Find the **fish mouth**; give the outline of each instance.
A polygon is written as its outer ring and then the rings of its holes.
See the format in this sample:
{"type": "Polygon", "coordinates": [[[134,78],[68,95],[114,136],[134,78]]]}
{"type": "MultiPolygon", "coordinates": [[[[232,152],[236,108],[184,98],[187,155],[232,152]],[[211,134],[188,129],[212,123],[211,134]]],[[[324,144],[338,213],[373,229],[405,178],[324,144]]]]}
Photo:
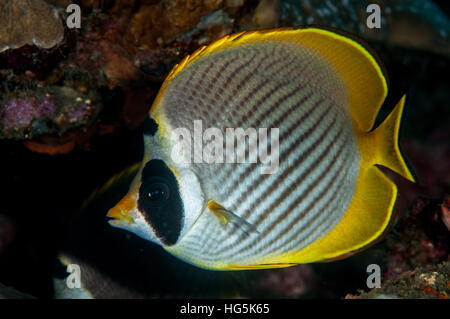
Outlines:
{"type": "Polygon", "coordinates": [[[107,214],[107,217],[110,218],[108,221],[111,225],[116,226],[122,226],[125,224],[130,224],[134,221],[132,217],[127,212],[117,208],[118,207],[113,207],[115,208],[110,209],[107,214]]]}
{"type": "Polygon", "coordinates": [[[135,206],[135,202],[133,194],[127,194],[119,203],[108,211],[107,216],[110,218],[109,223],[115,226],[121,226],[125,224],[130,224],[134,222],[134,220],[131,216],[130,213],[135,206]]]}

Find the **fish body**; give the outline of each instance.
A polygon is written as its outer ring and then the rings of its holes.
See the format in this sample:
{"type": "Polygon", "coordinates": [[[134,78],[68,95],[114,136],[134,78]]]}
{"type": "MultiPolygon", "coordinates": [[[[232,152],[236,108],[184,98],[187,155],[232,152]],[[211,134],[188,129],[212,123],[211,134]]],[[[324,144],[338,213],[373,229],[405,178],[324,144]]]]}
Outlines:
{"type": "Polygon", "coordinates": [[[414,181],[401,155],[397,142],[400,122],[405,100],[404,96],[381,126],[373,130],[374,121],[387,93],[387,82],[381,65],[368,49],[352,38],[333,31],[317,28],[247,32],[225,37],[185,58],[167,77],[150,111],[150,116],[157,124],[156,132],[144,134],[145,150],[144,159],[127,195],[109,213],[112,225],[129,230],[146,239],[162,245],[167,251],[199,267],[220,270],[285,267],[290,265],[334,259],[346,256],[365,247],[380,237],[389,223],[397,192],[396,186],[374,165],[383,165],[414,181]],[[232,136],[239,128],[244,134],[232,136]],[[173,136],[181,134],[184,138],[177,140],[173,136]]]}

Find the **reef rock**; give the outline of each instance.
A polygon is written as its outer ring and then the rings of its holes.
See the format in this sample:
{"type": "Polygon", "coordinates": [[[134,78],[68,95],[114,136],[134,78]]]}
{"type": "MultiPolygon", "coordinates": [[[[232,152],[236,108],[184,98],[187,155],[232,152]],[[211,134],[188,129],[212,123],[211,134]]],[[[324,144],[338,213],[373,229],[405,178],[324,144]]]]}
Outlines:
{"type": "Polygon", "coordinates": [[[359,295],[353,295],[349,294],[344,298],[349,299],[448,299],[450,295],[450,262],[445,262],[436,266],[424,268],[420,267],[412,271],[408,271],[398,275],[394,278],[390,279],[383,283],[381,288],[375,288],[366,293],[361,291],[359,295]]]}
{"type": "Polygon", "coordinates": [[[0,0],[0,52],[9,49],[13,49],[21,47],[27,44],[34,45],[43,48],[51,48],[63,40],[64,34],[64,27],[56,9],[44,0],[0,0]]]}

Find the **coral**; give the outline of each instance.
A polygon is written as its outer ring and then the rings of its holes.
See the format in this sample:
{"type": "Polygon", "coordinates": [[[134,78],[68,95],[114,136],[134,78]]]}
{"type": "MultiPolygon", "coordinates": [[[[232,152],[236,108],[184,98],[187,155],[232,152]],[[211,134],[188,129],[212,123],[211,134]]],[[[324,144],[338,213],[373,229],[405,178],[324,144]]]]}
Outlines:
{"type": "Polygon", "coordinates": [[[59,44],[59,45],[49,49],[44,49],[31,45],[26,45],[13,50],[7,50],[0,53],[0,69],[7,70],[12,70],[17,75],[27,75],[27,77],[32,77],[42,81],[57,67],[62,60],[64,60],[75,45],[75,34],[67,29],[65,33],[65,40],[59,44]]]}
{"type": "Polygon", "coordinates": [[[449,261],[450,244],[450,233],[442,220],[442,213],[440,207],[442,200],[433,200],[425,198],[418,198],[413,202],[409,216],[402,218],[387,237],[387,268],[386,277],[390,278],[418,267],[426,267],[437,264],[443,261],[449,261]]]}
{"type": "Polygon", "coordinates": [[[407,271],[398,275],[393,278],[388,280],[383,283],[381,288],[375,288],[368,292],[364,292],[360,291],[359,295],[351,295],[349,294],[344,298],[349,299],[388,299],[415,298],[426,299],[448,299],[450,295],[450,262],[443,262],[441,264],[424,268],[420,267],[412,271],[407,271]]]}
{"type": "Polygon", "coordinates": [[[112,88],[121,83],[125,82],[131,82],[137,80],[139,71],[135,64],[126,52],[123,52],[123,49],[110,43],[106,41],[101,41],[98,45],[98,49],[102,54],[102,70],[108,80],[108,85],[112,88]]]}
{"type": "Polygon", "coordinates": [[[186,1],[176,0],[174,1],[161,1],[156,4],[142,5],[140,10],[132,15],[129,24],[129,32],[126,36],[127,40],[138,45],[151,48],[156,48],[159,42],[167,42],[174,39],[183,33],[187,32],[196,26],[202,16],[220,8],[222,4],[222,0],[212,0],[206,1],[192,0],[186,1]]]}
{"type": "Polygon", "coordinates": [[[51,155],[66,154],[78,147],[82,149],[87,149],[90,145],[90,140],[93,135],[103,135],[112,133],[117,126],[113,124],[99,124],[89,127],[86,131],[81,130],[73,131],[67,133],[62,136],[46,135],[39,136],[39,138],[33,140],[25,141],[24,145],[30,150],[37,153],[43,153],[51,155]]]}
{"type": "Polygon", "coordinates": [[[37,153],[42,153],[51,155],[66,154],[72,151],[76,147],[76,143],[75,139],[71,138],[64,138],[61,142],[61,138],[56,140],[49,138],[41,137],[40,140],[45,142],[33,141],[27,141],[23,144],[30,150],[37,153]]]}
{"type": "Polygon", "coordinates": [[[43,118],[47,119],[52,117],[56,111],[56,107],[54,103],[54,98],[50,96],[45,96],[44,98],[38,101],[33,97],[22,99],[17,99],[13,98],[5,101],[2,107],[0,118],[2,124],[2,128],[7,134],[13,130],[22,130],[30,126],[32,121],[43,118]]]}
{"type": "MultiPolygon", "coordinates": [[[[162,50],[173,45],[173,41],[181,41],[183,48],[192,41],[196,42],[206,35],[209,41],[233,31],[232,27],[237,22],[240,15],[239,10],[246,5],[244,0],[209,0],[205,1],[199,0],[182,1],[178,0],[158,0],[148,1],[142,0],[118,1],[114,2],[108,1],[86,1],[82,2],[87,7],[95,8],[104,7],[104,19],[94,21],[101,30],[102,36],[105,40],[120,46],[126,50],[128,54],[140,56],[139,55],[162,50]]],[[[179,59],[183,58],[179,51],[179,59]]]]}
{"type": "Polygon", "coordinates": [[[26,138],[27,139],[44,134],[57,133],[61,135],[73,128],[90,124],[96,117],[101,108],[101,104],[98,104],[99,98],[96,94],[92,92],[84,93],[68,87],[52,86],[46,87],[39,87],[34,90],[28,89],[20,90],[17,94],[13,92],[6,95],[2,100],[0,106],[0,137],[20,139],[26,138]]]}
{"type": "MultiPolygon", "coordinates": [[[[123,94],[117,121],[131,128],[139,126],[143,119],[159,86],[167,74],[184,56],[224,35],[237,31],[271,27],[294,26],[313,23],[330,25],[358,33],[369,39],[402,46],[423,48],[445,54],[448,41],[448,18],[435,6],[424,0],[425,5],[413,2],[408,7],[396,0],[383,1],[381,5],[384,27],[382,33],[368,33],[365,23],[367,1],[324,1],[263,0],[259,1],[231,0],[131,0],[123,1],[101,0],[80,0],[83,12],[83,28],[78,31],[65,29],[64,40],[62,23],[56,8],[62,8],[71,2],[66,0],[26,0],[11,1],[1,0],[4,24],[0,24],[0,42],[4,47],[17,48],[0,53],[0,68],[4,74],[11,72],[19,76],[18,81],[25,84],[31,80],[38,80],[41,88],[37,89],[26,85],[26,89],[3,95],[0,113],[3,120],[12,119],[0,131],[0,137],[25,139],[44,134],[63,134],[72,127],[86,128],[94,122],[96,111],[89,115],[89,105],[78,105],[62,115],[59,109],[61,104],[46,87],[62,85],[80,92],[81,99],[94,101],[90,106],[97,110],[104,104],[99,93],[106,85],[111,91],[120,90],[123,94]],[[401,21],[410,21],[417,16],[424,22],[418,26],[432,42],[422,42],[420,37],[413,37],[418,43],[405,43],[400,41],[402,32],[401,21]],[[88,73],[89,80],[73,85],[67,82],[71,73],[88,73]],[[51,114],[38,108],[41,101],[49,105],[55,102],[56,114],[51,114]],[[44,122],[49,119],[56,129],[48,128],[44,122]],[[53,101],[44,101],[43,97],[47,92],[53,101]],[[8,31],[9,22],[14,22],[15,28],[8,31]],[[21,37],[13,37],[14,32],[20,32],[21,37]],[[35,21],[46,21],[35,27],[35,21]],[[21,121],[13,117],[22,114],[21,121]],[[8,11],[14,13],[6,17],[8,11]]],[[[27,143],[34,149],[33,144],[27,143]]]]}
{"type": "Polygon", "coordinates": [[[50,48],[62,41],[64,34],[64,28],[61,20],[56,10],[44,0],[2,0],[0,3],[0,52],[9,49],[13,49],[21,47],[27,44],[33,44],[42,48],[50,48]]]}
{"type": "Polygon", "coordinates": [[[120,43],[129,50],[134,50],[134,54],[139,51],[160,48],[162,44],[168,43],[184,33],[188,32],[194,28],[199,22],[202,17],[216,10],[223,8],[229,9],[235,11],[244,4],[244,1],[203,0],[191,0],[187,1],[177,0],[161,0],[143,1],[135,0],[110,2],[112,1],[95,1],[87,0],[82,2],[85,8],[96,8],[103,7],[111,19],[110,27],[115,31],[109,35],[116,38],[116,43],[120,43]]]}

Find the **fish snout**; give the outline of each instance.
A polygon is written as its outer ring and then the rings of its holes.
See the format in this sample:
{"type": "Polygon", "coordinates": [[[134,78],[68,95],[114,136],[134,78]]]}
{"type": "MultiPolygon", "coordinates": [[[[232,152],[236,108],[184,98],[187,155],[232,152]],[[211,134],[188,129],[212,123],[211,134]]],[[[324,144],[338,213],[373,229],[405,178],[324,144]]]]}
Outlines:
{"type": "Polygon", "coordinates": [[[107,216],[114,219],[110,221],[113,225],[117,224],[121,224],[124,222],[130,224],[134,222],[134,220],[131,216],[130,212],[132,212],[136,207],[136,199],[137,194],[129,193],[112,208],[107,212],[107,216]]]}

